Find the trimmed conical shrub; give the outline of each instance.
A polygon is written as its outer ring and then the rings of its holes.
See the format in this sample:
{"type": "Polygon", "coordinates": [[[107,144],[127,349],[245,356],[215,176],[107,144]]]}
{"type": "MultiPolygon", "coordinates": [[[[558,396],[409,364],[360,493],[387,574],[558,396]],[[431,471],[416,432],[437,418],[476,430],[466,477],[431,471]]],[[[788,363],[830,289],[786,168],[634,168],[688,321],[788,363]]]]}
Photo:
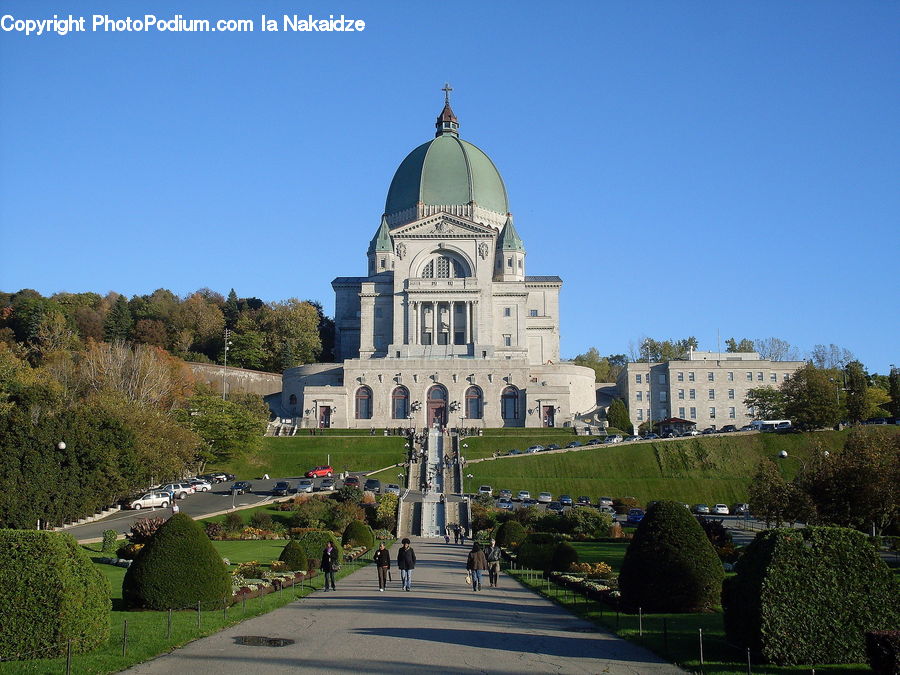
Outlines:
{"type": "Polygon", "coordinates": [[[525,539],[516,549],[517,565],[524,569],[545,570],[549,568],[559,538],[557,534],[537,532],[527,535],[525,539]]]}
{"type": "Polygon", "coordinates": [[[347,526],[344,531],[342,538],[342,545],[363,546],[369,549],[374,547],[375,538],[373,530],[365,522],[358,520],[353,520],[347,526]]]}
{"type": "Polygon", "coordinates": [[[290,540],[283,549],[278,559],[285,563],[288,569],[292,571],[300,571],[305,572],[308,568],[308,556],[305,548],[294,540],[290,540]]]}
{"type": "Polygon", "coordinates": [[[141,550],[129,568],[123,580],[123,598],[129,607],[161,610],[194,607],[199,602],[207,608],[231,599],[231,580],[224,562],[198,523],[183,513],[177,513],[164,523],[141,550]]]}
{"type": "Polygon", "coordinates": [[[96,568],[70,535],[50,532],[3,529],[0,535],[0,659],[15,658],[17,654],[37,653],[43,658],[63,655],[70,640],[74,654],[86,652],[106,642],[109,635],[110,589],[106,577],[96,568]]]}
{"type": "Polygon", "coordinates": [[[686,612],[711,611],[719,603],[724,573],[721,563],[701,526],[682,504],[672,501],[661,501],[651,506],[640,523],[624,557],[619,580],[623,604],[635,610],[641,608],[646,612],[686,612]]]}
{"type": "Polygon", "coordinates": [[[549,571],[568,572],[572,564],[579,562],[579,555],[575,548],[570,544],[566,542],[561,542],[555,546],[549,566],[549,571]]]}
{"type": "Polygon", "coordinates": [[[725,581],[722,597],[725,629],[729,641],[751,651],[760,660],[781,665],[836,663],[860,663],[866,660],[865,635],[866,631],[896,629],[900,624],[900,584],[864,534],[854,530],[832,527],[808,527],[803,529],[776,529],[759,533],[736,565],[736,575],[725,581]]]}
{"type": "Polygon", "coordinates": [[[498,545],[502,547],[516,547],[524,541],[526,536],[526,532],[524,528],[518,521],[508,520],[498,526],[495,532],[494,537],[498,545]]]}

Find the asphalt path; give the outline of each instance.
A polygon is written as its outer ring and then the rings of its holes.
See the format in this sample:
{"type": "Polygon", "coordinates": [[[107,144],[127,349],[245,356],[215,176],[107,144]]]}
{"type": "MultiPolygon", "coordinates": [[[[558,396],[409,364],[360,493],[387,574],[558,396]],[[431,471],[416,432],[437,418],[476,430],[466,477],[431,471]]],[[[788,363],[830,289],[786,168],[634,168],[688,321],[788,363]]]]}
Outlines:
{"type": "MultiPolygon", "coordinates": [[[[396,566],[392,568],[393,580],[385,593],[378,592],[375,571],[370,565],[339,581],[337,592],[318,592],[265,615],[251,619],[124,672],[140,675],[183,673],[201,674],[292,673],[490,673],[494,674],[553,673],[671,674],[684,672],[639,647],[574,616],[503,575],[498,589],[486,587],[476,593],[464,581],[464,564],[468,547],[447,545],[440,541],[416,538],[412,543],[418,557],[410,593],[401,591],[396,566]],[[238,640],[242,635],[294,639],[294,644],[278,647],[243,645],[238,640]]],[[[396,561],[396,546],[391,557],[396,561]]]]}

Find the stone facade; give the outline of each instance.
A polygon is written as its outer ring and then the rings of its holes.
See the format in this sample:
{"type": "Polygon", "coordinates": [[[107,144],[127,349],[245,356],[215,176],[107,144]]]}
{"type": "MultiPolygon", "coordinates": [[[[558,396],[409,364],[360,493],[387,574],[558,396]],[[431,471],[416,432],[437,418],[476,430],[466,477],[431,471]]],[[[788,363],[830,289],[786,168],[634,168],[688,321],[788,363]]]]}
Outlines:
{"type": "Polygon", "coordinates": [[[657,421],[671,417],[677,417],[695,422],[699,428],[720,428],[726,425],[744,426],[754,419],[753,411],[746,408],[744,399],[750,389],[779,386],[806,362],[799,361],[772,361],[761,359],[758,353],[692,352],[687,359],[667,362],[633,362],[626,364],[617,381],[618,394],[627,404],[631,420],[636,428],[647,420],[657,421]]]}
{"type": "Polygon", "coordinates": [[[368,276],[334,279],[337,364],[317,364],[290,369],[284,373],[281,408],[306,426],[357,428],[404,426],[561,426],[596,408],[593,370],[559,362],[559,293],[563,282],[558,276],[525,276],[525,247],[506,208],[506,191],[496,167],[480,149],[458,138],[458,123],[447,103],[438,120],[436,138],[412,151],[397,170],[390,188],[384,214],[368,249],[368,276]]]}

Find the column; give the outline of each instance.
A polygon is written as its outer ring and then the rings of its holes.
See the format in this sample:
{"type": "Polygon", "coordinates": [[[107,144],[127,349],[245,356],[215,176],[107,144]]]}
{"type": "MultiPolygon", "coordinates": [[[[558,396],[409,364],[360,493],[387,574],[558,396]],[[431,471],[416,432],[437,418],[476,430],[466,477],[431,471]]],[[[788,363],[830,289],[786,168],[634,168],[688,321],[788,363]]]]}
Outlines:
{"type": "Polygon", "coordinates": [[[472,315],[473,313],[473,342],[477,343],[479,339],[478,320],[478,300],[473,301],[472,315]]]}
{"type": "Polygon", "coordinates": [[[449,305],[449,320],[448,324],[449,328],[449,332],[448,343],[452,346],[454,343],[455,329],[455,301],[450,300],[449,305]]]}
{"type": "Polygon", "coordinates": [[[471,341],[471,331],[470,308],[471,306],[469,301],[464,302],[464,312],[463,312],[465,320],[464,336],[464,340],[465,344],[469,344],[471,341]]]}
{"type": "Polygon", "coordinates": [[[376,293],[375,292],[375,283],[364,283],[361,285],[360,300],[360,358],[370,358],[374,350],[374,309],[376,293]]]}
{"type": "Polygon", "coordinates": [[[439,303],[435,300],[432,304],[433,311],[432,312],[432,345],[438,345],[439,312],[439,303]]]}

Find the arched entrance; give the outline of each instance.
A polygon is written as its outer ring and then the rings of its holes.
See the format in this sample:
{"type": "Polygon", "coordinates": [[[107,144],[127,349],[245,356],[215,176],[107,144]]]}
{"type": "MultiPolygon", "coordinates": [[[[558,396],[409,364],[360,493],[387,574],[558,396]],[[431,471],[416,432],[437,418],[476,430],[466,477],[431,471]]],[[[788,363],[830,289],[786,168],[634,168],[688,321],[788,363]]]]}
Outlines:
{"type": "Polygon", "coordinates": [[[430,428],[436,426],[443,427],[447,425],[447,389],[441,385],[434,385],[428,390],[427,405],[427,423],[430,428]]]}

